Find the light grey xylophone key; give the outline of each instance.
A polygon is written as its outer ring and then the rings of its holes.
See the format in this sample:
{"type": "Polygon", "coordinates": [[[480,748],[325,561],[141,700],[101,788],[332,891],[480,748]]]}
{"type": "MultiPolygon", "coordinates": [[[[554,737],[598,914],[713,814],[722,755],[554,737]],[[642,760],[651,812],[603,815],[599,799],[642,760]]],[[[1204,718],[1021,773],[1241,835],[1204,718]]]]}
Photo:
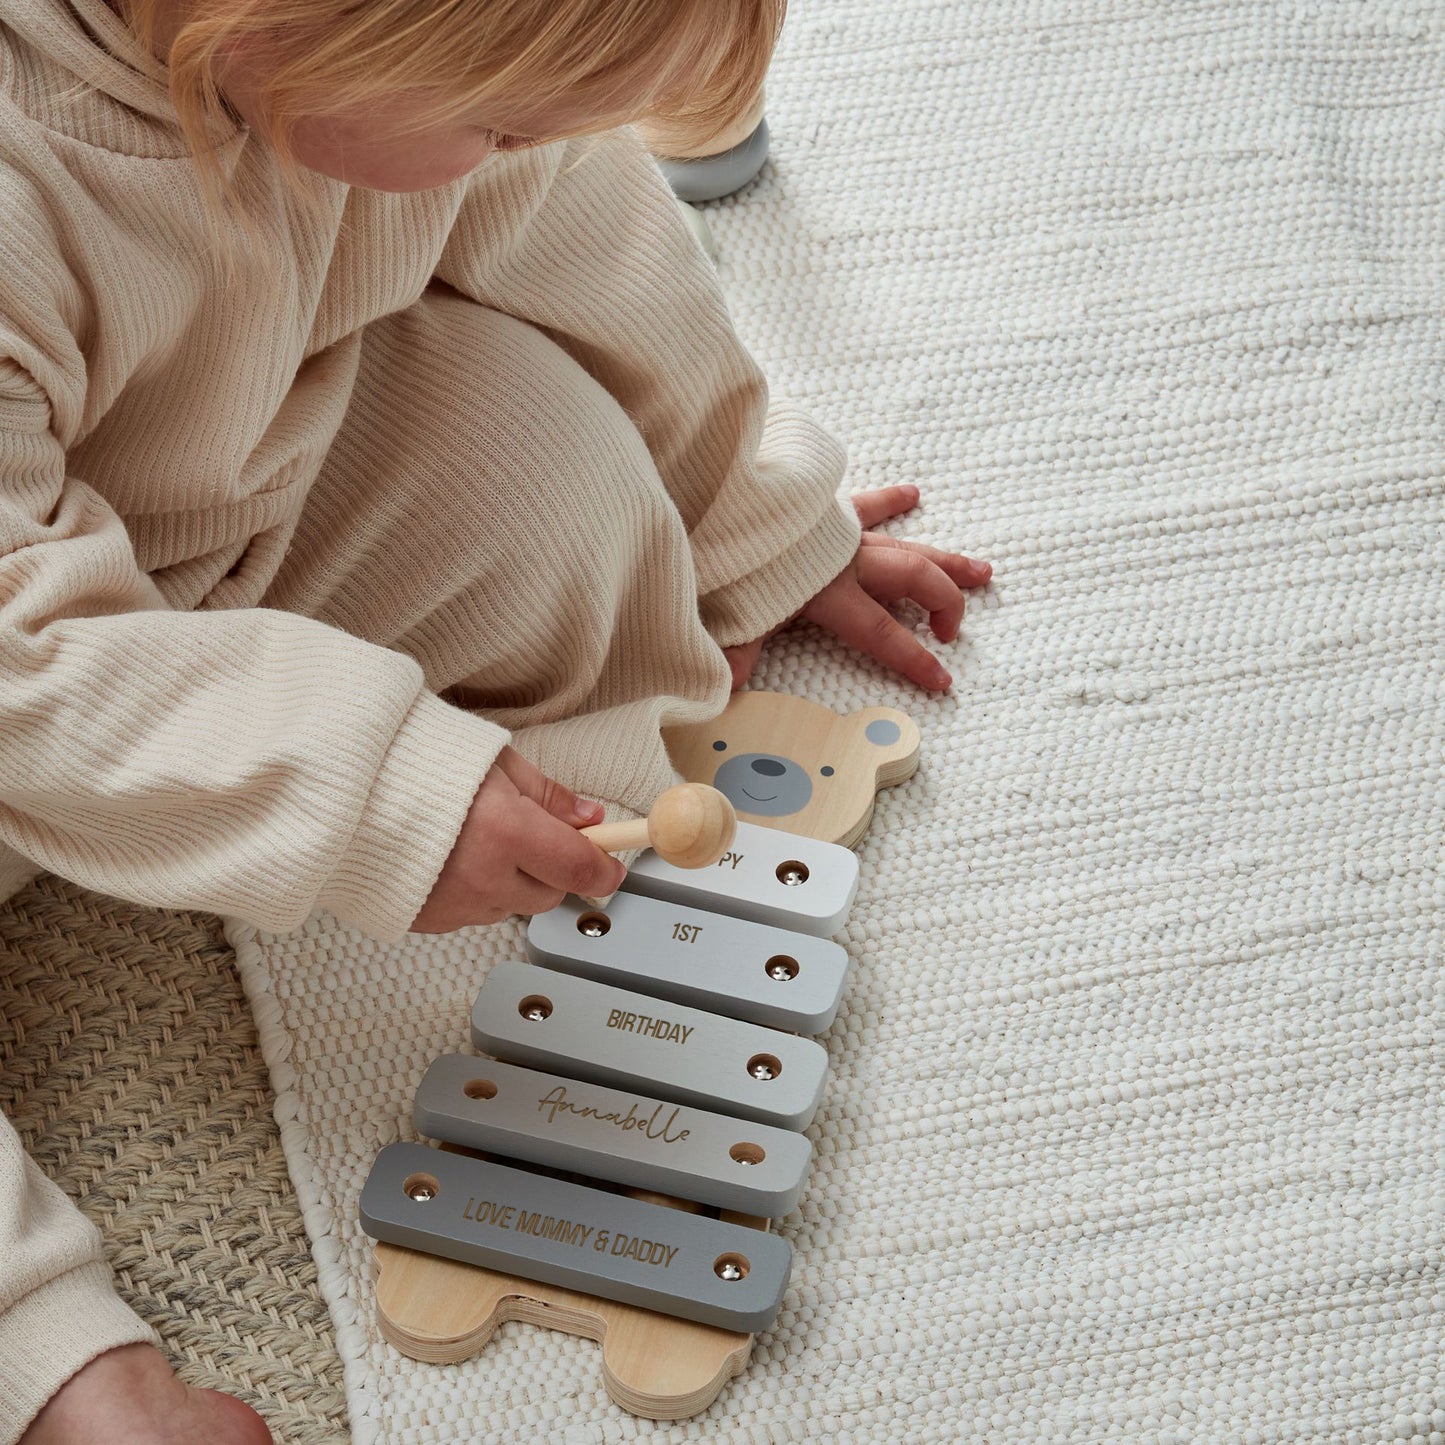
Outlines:
{"type": "Polygon", "coordinates": [[[826,1076],[827,1056],[820,1044],[804,1038],[518,962],[504,961],[494,966],[476,999],[472,1014],[472,1035],[475,1045],[506,1060],[793,1129],[806,1128],[818,1107],[826,1076]]]}
{"type": "Polygon", "coordinates": [[[714,866],[685,870],[663,862],[654,852],[644,852],[630,868],[622,886],[624,890],[775,926],[828,937],[844,924],[856,893],[859,873],[858,859],[848,848],[739,821],[732,849],[714,866]]]}
{"type": "Polygon", "coordinates": [[[449,1054],[434,1061],[419,1086],[414,1101],[414,1125],[424,1135],[558,1169],[661,1192],[742,1213],[777,1218],[789,1213],[799,1201],[812,1148],[803,1134],[488,1059],[449,1054]]]}
{"type": "Polygon", "coordinates": [[[361,1227],[374,1239],[741,1332],[759,1332],[775,1320],[788,1279],[792,1252],[786,1242],[774,1234],[411,1143],[384,1147],[374,1162],[360,1199],[361,1227]]]}
{"type": "Polygon", "coordinates": [[[561,970],[772,1027],[814,1034],[830,1027],[838,1008],[849,964],[847,951],[833,941],[622,891],[600,907],[570,898],[556,909],[534,916],[528,929],[528,951],[535,961],[561,970]]]}

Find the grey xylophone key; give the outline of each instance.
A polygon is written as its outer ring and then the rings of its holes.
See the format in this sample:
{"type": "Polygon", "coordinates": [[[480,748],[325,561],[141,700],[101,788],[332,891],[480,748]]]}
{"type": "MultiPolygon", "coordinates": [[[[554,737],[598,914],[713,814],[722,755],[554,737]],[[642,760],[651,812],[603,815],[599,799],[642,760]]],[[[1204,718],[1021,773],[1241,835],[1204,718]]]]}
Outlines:
{"type": "Polygon", "coordinates": [[[835,933],[845,921],[858,887],[859,863],[853,852],[837,845],[739,821],[733,847],[715,866],[685,870],[663,862],[654,852],[644,852],[631,867],[622,886],[624,890],[775,926],[825,936],[835,933]]]}
{"type": "Polygon", "coordinates": [[[424,1135],[571,1172],[656,1191],[747,1214],[779,1218],[797,1206],[811,1154],[811,1145],[803,1134],[492,1060],[449,1054],[434,1061],[416,1091],[414,1125],[424,1135]]]}
{"type": "Polygon", "coordinates": [[[826,1076],[827,1052],[810,1040],[519,962],[507,961],[495,965],[474,1002],[471,1032],[475,1045],[503,1059],[794,1129],[806,1128],[818,1107],[826,1076]]]}
{"type": "Polygon", "coordinates": [[[829,1027],[837,1012],[849,964],[847,951],[833,941],[623,891],[599,907],[571,898],[554,910],[533,916],[527,933],[531,957],[545,966],[773,1027],[815,1034],[829,1027]]]}
{"type": "Polygon", "coordinates": [[[765,1330],[776,1317],[789,1276],[791,1248],[774,1234],[411,1143],[396,1143],[385,1147],[375,1160],[360,1199],[360,1223],[370,1237],[404,1247],[741,1332],[765,1330]]]}

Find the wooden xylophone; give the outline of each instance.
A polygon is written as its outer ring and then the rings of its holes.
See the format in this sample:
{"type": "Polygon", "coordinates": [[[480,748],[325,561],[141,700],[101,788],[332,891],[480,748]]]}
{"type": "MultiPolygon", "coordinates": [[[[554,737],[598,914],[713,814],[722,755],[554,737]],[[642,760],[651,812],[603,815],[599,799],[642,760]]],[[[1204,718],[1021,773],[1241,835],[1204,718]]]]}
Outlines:
{"type": "Polygon", "coordinates": [[[490,1057],[445,1055],[430,1066],[414,1097],[416,1131],[445,1145],[393,1144],[379,1153],[360,1198],[361,1224],[376,1241],[377,1316],[384,1336],[413,1357],[447,1363],[476,1353],[505,1318],[532,1320],[602,1339],[604,1380],[613,1399],[634,1413],[667,1420],[701,1411],[746,1363],[753,1333],[773,1324],[787,1288],[792,1250],[768,1225],[797,1207],[812,1152],[805,1134],[824,1094],[827,1055],[812,1037],[832,1024],[848,976],[848,954],[829,937],[844,924],[858,885],[858,859],[836,844],[741,820],[731,849],[712,867],[685,870],[646,852],[633,864],[623,889],[603,906],[571,899],[528,926],[529,962],[506,961],[492,968],[471,1010],[471,1040],[490,1057]]]}

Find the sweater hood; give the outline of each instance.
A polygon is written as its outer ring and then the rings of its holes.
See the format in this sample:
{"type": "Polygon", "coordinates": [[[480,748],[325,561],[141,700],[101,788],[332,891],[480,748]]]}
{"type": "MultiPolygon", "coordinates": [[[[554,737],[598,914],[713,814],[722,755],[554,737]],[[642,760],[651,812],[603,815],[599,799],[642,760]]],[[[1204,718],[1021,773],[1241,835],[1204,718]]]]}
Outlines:
{"type": "Polygon", "coordinates": [[[179,127],[179,119],[167,91],[167,68],[152,56],[125,22],[101,0],[0,0],[0,22],[57,66],[131,110],[159,122],[179,127]]]}

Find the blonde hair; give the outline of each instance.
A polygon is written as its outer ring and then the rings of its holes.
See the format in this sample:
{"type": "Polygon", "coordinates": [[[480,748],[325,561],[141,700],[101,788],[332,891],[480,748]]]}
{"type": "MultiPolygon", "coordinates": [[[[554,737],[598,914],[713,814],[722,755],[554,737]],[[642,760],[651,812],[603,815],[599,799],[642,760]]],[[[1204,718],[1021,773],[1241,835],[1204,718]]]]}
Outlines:
{"type": "MultiPolygon", "coordinates": [[[[207,196],[219,208],[237,201],[216,158],[215,127],[228,110],[216,80],[217,62],[228,52],[284,36],[287,56],[259,93],[267,135],[290,187],[296,191],[301,168],[291,148],[291,128],[310,111],[363,106],[385,92],[407,91],[418,127],[485,112],[487,101],[517,95],[542,103],[582,92],[607,123],[595,129],[655,118],[698,139],[723,131],[758,94],[782,23],[786,0],[193,0],[168,57],[170,95],[198,165],[207,196]]],[[[166,0],[123,0],[129,22],[153,52],[166,0]]]]}

